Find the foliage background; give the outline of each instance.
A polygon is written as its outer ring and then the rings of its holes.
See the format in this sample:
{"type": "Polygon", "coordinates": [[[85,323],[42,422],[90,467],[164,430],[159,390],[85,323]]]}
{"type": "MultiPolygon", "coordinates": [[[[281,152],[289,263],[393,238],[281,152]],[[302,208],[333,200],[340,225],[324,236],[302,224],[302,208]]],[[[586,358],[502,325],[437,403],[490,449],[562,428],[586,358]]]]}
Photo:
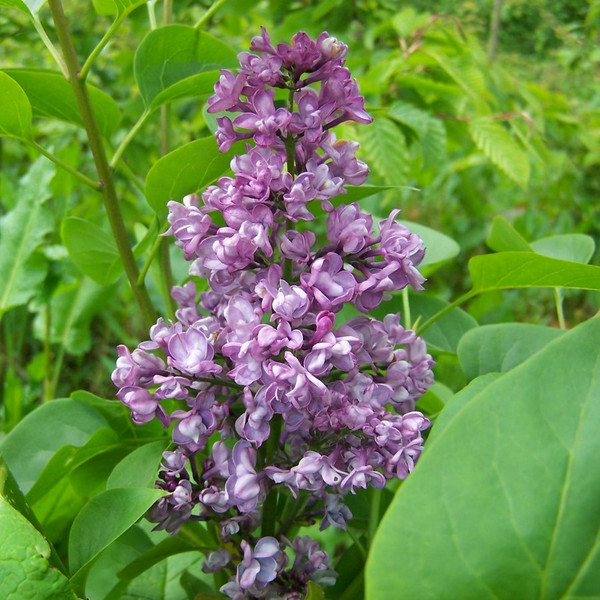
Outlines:
{"type": "MultiPolygon", "coordinates": [[[[350,45],[349,64],[376,120],[371,127],[345,127],[342,133],[361,142],[361,156],[372,168],[370,184],[387,188],[362,200],[363,208],[382,218],[397,206],[405,218],[447,235],[429,238],[434,259],[426,269],[428,290],[422,297],[396,298],[386,307],[396,311],[401,305],[423,321],[473,288],[468,260],[493,250],[524,250],[528,243],[549,236],[577,233],[573,260],[599,264],[600,210],[600,83],[598,78],[600,2],[525,0],[444,2],[376,0],[271,1],[226,0],[203,27],[230,49],[243,49],[263,24],[275,39],[287,40],[300,28],[315,36],[325,29],[350,45]],[[500,25],[494,51],[493,14],[499,7],[500,25]]],[[[33,107],[32,145],[10,135],[0,138],[0,379],[2,436],[6,436],[33,410],[81,389],[88,404],[115,395],[110,379],[117,342],[133,346],[146,337],[146,326],[120,268],[100,193],[40,156],[36,143],[93,180],[96,176],[82,124],[63,106],[55,111],[30,97],[33,107]]],[[[177,252],[157,250],[157,260],[149,260],[157,233],[166,229],[152,207],[163,198],[153,185],[169,177],[169,170],[151,170],[165,153],[212,133],[215,124],[203,109],[213,82],[151,113],[128,144],[114,172],[119,202],[139,266],[148,263],[148,291],[160,314],[170,315],[169,282],[183,280],[186,268],[177,252]]],[[[458,342],[465,332],[479,324],[517,322],[570,328],[592,317],[600,308],[600,295],[594,288],[557,290],[558,286],[507,291],[496,285],[460,304],[464,309],[426,335],[437,359],[435,391],[424,399],[422,409],[434,415],[479,372],[460,355],[458,342]]],[[[112,156],[144,113],[143,76],[134,59],[154,20],[194,26],[212,3],[180,0],[163,16],[164,4],[155,1],[132,9],[90,70],[88,82],[111,95],[105,102],[105,145],[112,156]]],[[[115,443],[106,421],[82,421],[88,451],[97,443],[104,451],[90,454],[88,469],[60,471],[69,494],[57,493],[28,496],[45,533],[61,554],[67,554],[66,536],[77,511],[103,489],[114,466],[133,449],[115,443]]],[[[2,0],[0,18],[0,68],[27,90],[25,78],[13,69],[57,69],[27,14],[9,0],[2,0]]],[[[64,4],[81,63],[92,52],[113,21],[111,1],[70,0],[64,4]]],[[[53,22],[44,3],[33,3],[51,40],[57,40],[53,22]]],[[[112,418],[134,438],[155,439],[157,431],[134,432],[113,413],[112,418]]],[[[343,570],[352,571],[352,551],[339,570],[351,589],[343,570]]],[[[59,461],[54,452],[61,448],[50,445],[44,456],[59,461]]],[[[69,448],[81,448],[82,440],[68,438],[69,448]]],[[[360,516],[364,498],[357,498],[354,512],[360,516]]]]}

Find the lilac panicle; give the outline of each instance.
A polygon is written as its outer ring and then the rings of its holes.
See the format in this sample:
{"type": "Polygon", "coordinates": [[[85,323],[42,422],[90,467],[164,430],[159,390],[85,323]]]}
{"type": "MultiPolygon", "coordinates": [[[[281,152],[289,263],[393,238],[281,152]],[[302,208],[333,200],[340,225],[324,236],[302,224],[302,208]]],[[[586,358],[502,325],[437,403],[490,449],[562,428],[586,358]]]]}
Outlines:
{"type": "Polygon", "coordinates": [[[275,525],[271,514],[261,512],[267,498],[285,495],[311,498],[296,516],[297,524],[320,519],[320,527],[345,529],[352,515],[343,498],[367,487],[382,488],[389,479],[404,479],[415,468],[429,422],[414,406],[433,381],[432,360],[421,337],[401,325],[399,315],[387,315],[382,321],[363,315],[344,322],[339,313],[348,304],[367,314],[392,293],[408,286],[421,290],[424,279],[417,268],[424,255],[423,241],[396,220],[398,211],[378,223],[357,204],[339,203],[348,186],[363,184],[369,167],[357,157],[358,143],[337,138],[332,128],[343,122],[370,123],[361,94],[344,63],[348,47],[325,32],[315,40],[300,32],[288,44],[273,45],[264,27],[240,58],[237,72],[223,70],[208,102],[208,112],[219,113],[216,140],[222,152],[244,139],[247,150],[231,159],[231,176],[223,176],[200,195],[187,195],[182,202],[169,202],[169,232],[189,263],[190,280],[171,292],[178,306],[174,323],[159,318],[148,339],[132,352],[120,345],[113,380],[135,423],[142,424],[156,418],[171,431],[173,447],[164,453],[157,486],[166,492],[147,515],[159,528],[175,534],[188,520],[215,521],[227,547],[210,554],[204,567],[207,572],[226,571],[231,578],[220,590],[233,599],[301,597],[311,580],[324,585],[336,580],[326,553],[310,538],[287,539],[289,524],[275,525]],[[318,206],[327,213],[327,239],[320,248],[310,226],[318,206]],[[263,519],[271,519],[273,535],[256,538],[255,531],[263,519]],[[208,289],[197,291],[196,277],[207,279],[208,289]]]}

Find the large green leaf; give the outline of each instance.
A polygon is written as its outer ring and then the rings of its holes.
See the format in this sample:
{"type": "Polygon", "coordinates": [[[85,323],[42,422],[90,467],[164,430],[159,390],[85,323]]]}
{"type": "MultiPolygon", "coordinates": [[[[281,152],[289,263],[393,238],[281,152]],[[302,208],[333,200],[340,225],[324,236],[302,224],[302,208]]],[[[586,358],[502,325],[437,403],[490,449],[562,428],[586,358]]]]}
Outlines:
{"type": "Polygon", "coordinates": [[[143,515],[154,502],[165,494],[162,490],[143,488],[113,488],[105,491],[92,498],[89,503],[84,506],[73,522],[69,538],[69,563],[70,571],[74,574],[88,564],[103,550],[140,519],[143,515]]]}
{"type": "Polygon", "coordinates": [[[530,600],[599,598],[600,582],[600,450],[597,433],[600,422],[600,318],[595,318],[562,335],[516,368],[501,376],[489,375],[475,381],[448,404],[459,407],[438,431],[435,426],[417,469],[400,488],[377,533],[367,565],[367,600],[412,597],[436,600],[440,598],[530,600]]]}
{"type": "Polygon", "coordinates": [[[479,149],[498,167],[507,175],[521,186],[526,188],[530,173],[530,168],[528,156],[511,136],[500,122],[486,118],[480,118],[469,121],[469,131],[473,140],[479,149]]]}
{"type": "Polygon", "coordinates": [[[564,330],[526,323],[504,323],[478,327],[470,330],[461,339],[458,346],[458,355],[462,368],[469,379],[491,372],[505,372],[517,366],[557,337],[563,334],[564,330]]]}
{"type": "Polygon", "coordinates": [[[6,600],[34,599],[39,600],[76,600],[76,596],[70,586],[69,581],[61,572],[50,566],[49,561],[51,551],[48,543],[26,518],[10,505],[4,497],[0,496],[0,552],[0,597],[6,600]]]}
{"type": "Polygon", "coordinates": [[[47,261],[41,253],[36,251],[46,236],[53,228],[53,221],[51,213],[44,204],[49,195],[49,186],[55,170],[53,165],[46,158],[39,158],[31,167],[21,181],[16,193],[17,201],[15,208],[0,220],[0,318],[5,311],[12,307],[24,304],[33,297],[46,276],[47,268],[47,261]]]}
{"type": "MultiPolygon", "coordinates": [[[[47,117],[59,119],[83,127],[83,123],[77,101],[71,85],[60,72],[40,69],[12,69],[4,71],[17,82],[25,93],[33,110],[33,117],[47,117]]],[[[120,118],[120,110],[115,100],[110,96],[94,86],[87,85],[90,98],[102,135],[108,137],[118,129],[120,118]]]]}
{"type": "Polygon", "coordinates": [[[0,0],[0,7],[16,8],[24,12],[29,14],[36,15],[44,4],[45,4],[46,0],[0,0]]]}
{"type": "Polygon", "coordinates": [[[0,106],[3,108],[0,111],[0,136],[7,136],[25,139],[31,138],[32,107],[25,92],[17,82],[5,73],[0,72],[0,106]]]}
{"type": "Polygon", "coordinates": [[[156,480],[160,462],[163,453],[169,445],[169,440],[151,442],[137,448],[117,464],[107,480],[106,485],[107,489],[117,488],[138,487],[153,487],[156,480]]]}
{"type": "Polygon", "coordinates": [[[531,287],[561,287],[577,289],[600,290],[600,267],[547,257],[533,252],[502,252],[497,254],[473,257],[469,262],[469,270],[471,274],[474,291],[478,293],[490,290],[531,287]]]}
{"type": "Polygon", "coordinates": [[[123,267],[114,237],[97,225],[79,217],[68,217],[63,220],[61,228],[61,237],[71,259],[80,270],[98,284],[105,285],[116,280],[122,271],[123,267]]]}
{"type": "Polygon", "coordinates": [[[162,103],[184,95],[211,94],[214,83],[218,80],[218,69],[232,67],[237,64],[236,53],[224,43],[190,26],[174,24],[158,28],[150,32],[142,41],[136,52],[134,63],[134,74],[142,97],[148,109],[154,109],[162,103]],[[187,79],[207,72],[213,72],[209,75],[195,78],[184,83],[187,79]]]}
{"type": "Polygon", "coordinates": [[[219,152],[215,139],[211,136],[196,140],[177,149],[163,157],[153,165],[147,176],[145,186],[146,198],[151,207],[161,216],[166,215],[168,200],[174,200],[180,201],[186,194],[196,192],[211,183],[228,170],[231,159],[240,146],[236,145],[227,153],[219,152]]]}
{"type": "Polygon", "coordinates": [[[64,445],[83,446],[96,430],[107,425],[106,421],[96,410],[74,400],[68,399],[58,399],[42,405],[24,418],[4,439],[0,445],[0,451],[14,475],[21,489],[26,493],[30,490],[37,478],[56,451],[64,445]]]}

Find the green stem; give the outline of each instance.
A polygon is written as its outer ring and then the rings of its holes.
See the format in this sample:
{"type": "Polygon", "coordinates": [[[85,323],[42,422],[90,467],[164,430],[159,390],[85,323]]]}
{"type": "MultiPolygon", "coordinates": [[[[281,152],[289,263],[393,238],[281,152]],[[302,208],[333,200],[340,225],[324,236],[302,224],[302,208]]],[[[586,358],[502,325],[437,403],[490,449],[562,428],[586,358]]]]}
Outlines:
{"type": "Polygon", "coordinates": [[[110,161],[110,167],[114,168],[125,150],[133,138],[145,123],[151,114],[151,110],[146,109],[142,114],[138,120],[122,140],[110,161]]]}
{"type": "Polygon", "coordinates": [[[554,292],[556,308],[557,316],[560,329],[566,329],[566,325],[564,316],[563,305],[563,301],[562,288],[554,288],[554,292]]]}
{"type": "Polygon", "coordinates": [[[426,322],[417,329],[416,333],[420,335],[436,321],[443,316],[449,312],[453,309],[459,306],[477,294],[478,292],[471,290],[465,294],[428,319],[426,322]]]}
{"type": "Polygon", "coordinates": [[[82,173],[78,171],[63,161],[55,155],[46,150],[35,141],[24,138],[18,138],[30,146],[35,149],[41,154],[72,175],[90,187],[96,190],[100,190],[101,188],[100,184],[94,181],[82,173]]]}
{"type": "Polygon", "coordinates": [[[148,16],[151,30],[157,29],[157,24],[155,12],[155,8],[156,0],[148,0],[147,4],[148,16]]]}
{"type": "Polygon", "coordinates": [[[139,285],[143,284],[144,280],[151,265],[161,245],[164,238],[160,235],[158,235],[151,248],[141,269],[139,275],[137,284],[139,285]]]}
{"type": "Polygon", "coordinates": [[[404,319],[404,326],[406,330],[412,328],[412,324],[410,306],[410,302],[408,292],[408,288],[405,287],[402,291],[402,296],[404,319]]]}
{"type": "Polygon", "coordinates": [[[37,15],[30,14],[34,27],[45,45],[57,63],[61,71],[65,77],[68,77],[68,72],[67,67],[62,57],[57,49],[47,35],[37,15]]]}
{"type": "Polygon", "coordinates": [[[200,28],[227,0],[216,0],[213,3],[202,16],[194,26],[196,29],[200,28]]]}
{"type": "Polygon", "coordinates": [[[117,16],[117,17],[100,41],[90,54],[81,68],[78,77],[81,81],[85,80],[92,65],[95,60],[110,40],[121,24],[124,19],[129,13],[127,11],[117,16]]]}
{"type": "Polygon", "coordinates": [[[71,36],[61,0],[49,0],[49,5],[68,71],[68,79],[74,91],[81,115],[87,134],[103,194],[105,208],[126,274],[146,325],[150,326],[156,321],[156,314],[145,286],[137,286],[138,270],[129,242],[114,183],[113,173],[107,160],[96,116],[93,110],[85,82],[78,79],[79,67],[78,60],[71,36]]]}

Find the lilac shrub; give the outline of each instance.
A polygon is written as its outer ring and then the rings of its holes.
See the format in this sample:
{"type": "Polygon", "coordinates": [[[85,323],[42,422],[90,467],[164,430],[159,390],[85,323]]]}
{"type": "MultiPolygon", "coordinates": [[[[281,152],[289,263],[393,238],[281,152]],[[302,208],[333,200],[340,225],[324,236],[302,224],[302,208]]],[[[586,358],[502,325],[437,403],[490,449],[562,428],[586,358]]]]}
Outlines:
{"type": "Polygon", "coordinates": [[[325,586],[336,581],[327,556],[316,541],[306,537],[287,538],[302,523],[345,529],[352,516],[344,501],[345,495],[370,486],[381,489],[390,478],[406,479],[420,455],[427,421],[414,404],[432,383],[432,361],[421,338],[400,324],[399,315],[388,315],[381,321],[363,315],[339,325],[336,317],[347,302],[366,314],[378,306],[388,293],[410,286],[421,290],[424,279],[416,268],[424,256],[423,240],[396,221],[398,210],[377,225],[355,204],[338,204],[346,185],[361,185],[369,174],[366,164],[356,158],[357,143],[338,139],[331,129],[344,121],[371,122],[356,83],[343,63],[348,47],[324,32],[314,41],[302,32],[274,48],[265,29],[251,42],[252,53],[241,53],[238,73],[223,71],[208,104],[210,113],[229,112],[238,116],[219,116],[216,136],[221,152],[243,139],[247,152],[232,159],[233,177],[223,177],[203,192],[169,204],[169,230],[190,263],[191,280],[172,291],[178,306],[175,323],[158,319],[147,340],[132,352],[120,345],[113,380],[135,423],[142,424],[156,418],[172,431],[173,449],[164,454],[157,486],[168,493],[149,511],[150,520],[174,535],[187,520],[216,522],[224,547],[209,555],[203,569],[230,574],[221,591],[233,599],[299,597],[311,580],[325,586]],[[327,243],[320,248],[308,226],[315,206],[327,212],[327,243]],[[206,278],[211,290],[197,294],[194,277],[206,278]],[[274,510],[286,502],[282,515],[274,510]]]}

